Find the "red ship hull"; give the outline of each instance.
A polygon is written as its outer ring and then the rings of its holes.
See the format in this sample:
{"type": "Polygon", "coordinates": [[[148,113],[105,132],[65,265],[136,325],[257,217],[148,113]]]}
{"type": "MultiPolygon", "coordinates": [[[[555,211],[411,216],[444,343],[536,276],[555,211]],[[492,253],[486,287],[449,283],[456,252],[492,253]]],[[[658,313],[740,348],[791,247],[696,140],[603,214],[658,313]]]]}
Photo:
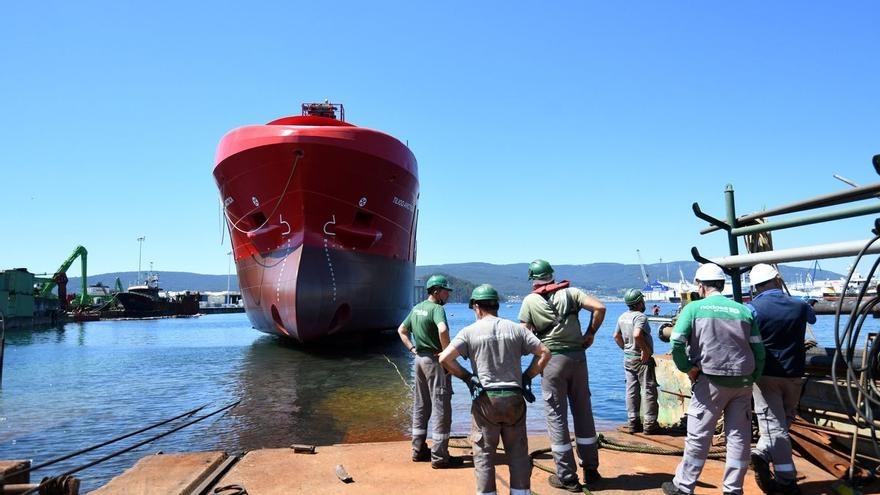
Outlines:
{"type": "Polygon", "coordinates": [[[226,213],[243,300],[250,321],[256,329],[306,342],[335,334],[397,327],[412,303],[415,261],[416,207],[418,195],[417,162],[408,148],[392,137],[377,131],[356,127],[334,119],[315,117],[288,117],[263,126],[247,126],[229,132],[219,144],[214,173],[226,213]]]}

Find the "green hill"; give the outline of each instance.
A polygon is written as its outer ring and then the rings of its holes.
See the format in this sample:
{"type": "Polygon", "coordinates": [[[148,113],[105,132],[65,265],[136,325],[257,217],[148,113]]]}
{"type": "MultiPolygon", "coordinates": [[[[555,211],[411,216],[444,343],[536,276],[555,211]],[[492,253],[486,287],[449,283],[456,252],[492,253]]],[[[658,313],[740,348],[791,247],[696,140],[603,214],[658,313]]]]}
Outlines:
{"type": "MultiPolygon", "coordinates": [[[[453,285],[452,302],[466,302],[474,286],[484,283],[491,283],[503,297],[526,295],[531,289],[527,276],[527,263],[498,265],[486,263],[459,263],[453,264],[416,266],[416,284],[422,285],[427,277],[436,273],[447,275],[453,285]]],[[[554,265],[557,280],[569,279],[574,285],[604,296],[619,296],[627,288],[644,286],[641,270],[638,264],[595,263],[582,265],[554,265]]],[[[227,275],[200,274],[185,272],[158,272],[161,288],[168,290],[222,291],[227,289],[227,275]]],[[[678,261],[666,263],[645,265],[650,280],[679,281],[681,272],[686,280],[692,279],[698,265],[692,261],[678,261]]],[[[88,276],[88,283],[92,285],[100,282],[112,288],[117,277],[121,278],[124,288],[133,285],[137,277],[137,272],[113,272],[88,276]]],[[[793,282],[804,278],[812,270],[782,265],[780,269],[784,279],[793,282]]],[[[839,279],[841,275],[830,271],[818,270],[815,276],[816,280],[839,279]]],[[[230,290],[238,291],[238,277],[233,273],[229,278],[230,290]]],[[[71,277],[68,286],[70,291],[78,291],[79,277],[71,277]]]]}

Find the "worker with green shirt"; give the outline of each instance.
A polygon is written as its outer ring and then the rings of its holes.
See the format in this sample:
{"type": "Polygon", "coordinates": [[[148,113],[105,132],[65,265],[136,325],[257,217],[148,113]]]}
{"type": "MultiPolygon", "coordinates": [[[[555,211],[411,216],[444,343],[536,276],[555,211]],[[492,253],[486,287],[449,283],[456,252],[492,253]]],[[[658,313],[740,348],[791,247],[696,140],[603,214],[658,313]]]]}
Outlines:
{"type": "Polygon", "coordinates": [[[624,301],[628,308],[618,319],[613,337],[618,346],[624,351],[624,366],[626,389],[626,404],[629,423],[618,430],[628,433],[643,432],[647,435],[658,434],[662,431],[657,423],[658,409],[658,397],[651,331],[647,318],[644,312],[646,308],[642,291],[633,288],[626,291],[624,295],[624,301]],[[644,413],[644,427],[640,415],[644,413]]]}
{"type": "Polygon", "coordinates": [[[415,382],[412,431],[412,462],[426,462],[430,460],[432,468],[441,469],[462,465],[461,457],[450,457],[448,447],[451,422],[451,396],[452,392],[451,377],[439,363],[438,355],[450,343],[446,314],[442,306],[446,303],[452,288],[444,275],[432,275],[426,282],[428,298],[415,306],[397,330],[403,344],[415,355],[415,382]],[[428,422],[433,410],[434,416],[432,438],[433,442],[429,451],[426,443],[428,422]],[[414,337],[415,342],[411,341],[410,334],[414,337]]]}
{"type": "Polygon", "coordinates": [[[592,345],[596,333],[603,322],[606,309],[601,302],[578,289],[570,287],[569,281],[555,282],[553,269],[549,262],[538,259],[529,264],[529,276],[534,290],[524,298],[519,314],[520,322],[532,331],[552,353],[552,358],[543,373],[541,385],[551,449],[557,472],[549,477],[549,485],[574,492],[582,492],[572,449],[568,423],[568,410],[570,402],[575,432],[575,441],[581,465],[584,469],[584,481],[588,484],[600,481],[597,437],[592,410],[585,350],[592,345]],[[581,308],[592,313],[591,323],[583,335],[578,317],[581,308]]]}
{"type": "Polygon", "coordinates": [[[719,265],[706,263],[698,268],[695,279],[701,299],[685,306],[678,318],[671,337],[673,361],[679,370],[688,374],[692,384],[691,400],[687,412],[687,435],[683,458],[678,466],[673,480],[662,484],[662,491],[668,495],[692,494],[708,454],[717,421],[723,412],[727,450],[723,484],[723,494],[743,494],[743,482],[749,466],[751,433],[751,398],[753,382],[760,377],[764,367],[765,353],[759,328],[749,308],[722,295],[726,276],[719,265]]]}

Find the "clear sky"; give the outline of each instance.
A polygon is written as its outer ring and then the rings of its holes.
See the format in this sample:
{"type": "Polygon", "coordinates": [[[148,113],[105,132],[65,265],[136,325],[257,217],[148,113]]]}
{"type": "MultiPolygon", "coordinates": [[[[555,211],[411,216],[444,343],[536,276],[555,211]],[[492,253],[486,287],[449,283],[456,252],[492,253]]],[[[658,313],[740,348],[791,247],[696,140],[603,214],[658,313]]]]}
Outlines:
{"type": "MultiPolygon", "coordinates": [[[[89,248],[90,273],[137,269],[138,237],[144,234],[143,259],[161,270],[226,274],[228,237],[222,246],[218,196],[211,172],[217,142],[230,129],[299,113],[299,103],[327,99],[344,103],[349,122],[385,131],[409,144],[420,164],[419,264],[477,261],[512,263],[543,257],[556,263],[637,262],[636,248],[647,262],[690,259],[689,248],[695,245],[708,255],[727,254],[724,235],[698,236],[704,224],[693,216],[689,205],[697,200],[705,210],[722,217],[724,184],[733,183],[741,213],[848,188],[831,177],[835,172],[863,184],[878,182],[869,159],[880,151],[880,2],[408,2],[44,2],[7,3],[0,25],[0,268],[27,267],[36,272],[54,271],[78,243],[89,248]]],[[[868,238],[873,216],[775,234],[777,248],[868,238]]],[[[822,263],[828,269],[845,270],[845,261],[822,263]]]]}

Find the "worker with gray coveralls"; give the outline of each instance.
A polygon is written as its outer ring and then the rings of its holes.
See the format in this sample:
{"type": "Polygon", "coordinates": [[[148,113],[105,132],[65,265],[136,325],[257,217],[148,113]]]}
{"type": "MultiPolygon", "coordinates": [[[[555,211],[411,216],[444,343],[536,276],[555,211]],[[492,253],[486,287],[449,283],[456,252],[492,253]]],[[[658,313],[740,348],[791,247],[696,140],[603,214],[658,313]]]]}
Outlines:
{"type": "Polygon", "coordinates": [[[478,495],[496,494],[495,468],[493,459],[499,440],[503,442],[510,472],[510,494],[515,495],[526,495],[530,494],[531,461],[529,457],[526,427],[526,400],[535,401],[530,389],[531,379],[542,371],[551,357],[550,351],[530,332],[518,324],[498,317],[498,293],[491,285],[485,284],[475,288],[472,293],[469,306],[474,311],[477,321],[461,330],[441,354],[439,360],[451,373],[465,381],[471,391],[473,400],[471,410],[473,419],[472,434],[473,455],[478,495]],[[472,373],[464,369],[455,359],[460,356],[471,361],[472,373]],[[535,356],[524,373],[521,367],[521,357],[530,354],[535,356]]]}
{"type": "Polygon", "coordinates": [[[568,423],[568,407],[571,407],[575,432],[575,442],[584,474],[584,481],[589,484],[600,481],[597,437],[591,403],[585,350],[592,345],[596,333],[603,322],[606,310],[604,304],[579,289],[570,287],[569,281],[555,282],[553,269],[549,262],[538,259],[529,264],[529,276],[534,290],[523,299],[519,315],[520,322],[532,331],[552,353],[553,357],[542,375],[541,385],[548,431],[557,472],[547,480],[552,487],[575,492],[582,491],[572,449],[568,423]],[[578,315],[582,308],[592,313],[591,323],[583,335],[578,315]]]}
{"type": "Polygon", "coordinates": [[[624,293],[624,301],[628,308],[618,319],[613,337],[618,346],[624,351],[624,368],[626,387],[626,404],[629,423],[619,429],[627,433],[643,432],[648,435],[660,433],[660,428],[657,423],[658,409],[657,383],[655,373],[655,363],[653,357],[653,341],[647,317],[644,313],[645,307],[644,296],[640,290],[632,288],[624,293]],[[644,424],[641,418],[641,413],[644,413],[644,424]]]}
{"type": "Polygon", "coordinates": [[[752,385],[761,375],[764,365],[765,354],[760,332],[749,308],[722,295],[726,277],[720,266],[707,262],[697,269],[695,280],[701,300],[691,302],[683,308],[677,320],[671,337],[673,361],[678,369],[687,374],[691,381],[691,397],[687,412],[687,434],[683,456],[672,481],[662,483],[661,488],[665,495],[688,495],[693,493],[708,455],[717,422],[723,413],[726,444],[725,466],[722,486],[724,494],[742,495],[744,478],[749,466],[751,431],[751,399],[752,385]]]}
{"type": "Polygon", "coordinates": [[[789,495],[801,493],[796,481],[796,471],[792,456],[789,428],[796,416],[802,387],[806,358],[804,342],[807,323],[816,323],[816,316],[812,306],[805,302],[786,295],[782,290],[782,281],[776,269],[769,264],[757,264],[752,268],[749,278],[756,292],[749,304],[759,328],[766,352],[766,362],[763,374],[753,385],[754,407],[760,434],[758,442],[751,455],[751,462],[758,486],[766,493],[776,493],[789,495]],[[773,467],[772,475],[769,465],[772,461],[773,467]]]}
{"type": "Polygon", "coordinates": [[[446,277],[442,275],[433,275],[426,281],[427,299],[415,306],[398,329],[400,339],[410,352],[416,355],[415,362],[415,384],[412,429],[412,462],[431,462],[432,468],[439,469],[463,465],[461,457],[451,457],[448,448],[451,419],[451,396],[452,392],[451,377],[439,363],[438,355],[449,343],[449,333],[444,306],[452,289],[446,277]],[[427,425],[433,412],[432,448],[427,447],[427,425]],[[415,344],[410,338],[411,333],[415,338],[415,344]]]}

